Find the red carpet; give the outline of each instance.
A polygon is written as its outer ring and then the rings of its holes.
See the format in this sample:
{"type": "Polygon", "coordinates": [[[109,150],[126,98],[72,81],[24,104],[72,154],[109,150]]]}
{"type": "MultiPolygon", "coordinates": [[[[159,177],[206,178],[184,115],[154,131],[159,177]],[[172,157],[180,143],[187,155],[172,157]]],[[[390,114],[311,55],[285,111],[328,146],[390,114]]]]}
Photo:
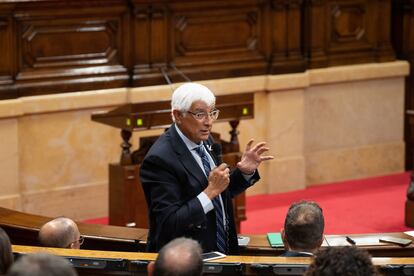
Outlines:
{"type": "MultiPolygon", "coordinates": [[[[410,173],[397,174],[366,179],[347,181],[339,183],[322,185],[298,191],[268,195],[249,196],[246,200],[247,214],[247,221],[242,222],[242,233],[255,234],[263,234],[269,232],[278,232],[282,227],[287,210],[291,203],[303,199],[316,201],[323,209],[325,220],[325,234],[359,233],[398,232],[409,230],[414,230],[404,226],[404,208],[410,173]]],[[[108,218],[86,220],[87,223],[108,224],[108,218]]]]}
{"type": "Polygon", "coordinates": [[[248,197],[246,202],[247,212],[247,220],[242,223],[242,233],[249,234],[261,234],[278,231],[282,228],[287,210],[291,203],[303,199],[316,201],[322,208],[325,218],[325,234],[397,232],[413,230],[404,226],[404,208],[410,173],[392,175],[344,182],[313,187],[303,190],[277,194],[252,196],[248,197]]]}

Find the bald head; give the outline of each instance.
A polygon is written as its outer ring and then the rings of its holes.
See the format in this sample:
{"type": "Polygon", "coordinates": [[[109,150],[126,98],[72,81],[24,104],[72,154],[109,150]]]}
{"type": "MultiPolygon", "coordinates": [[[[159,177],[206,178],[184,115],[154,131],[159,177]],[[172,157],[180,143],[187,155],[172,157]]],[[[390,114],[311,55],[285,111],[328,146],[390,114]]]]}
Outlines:
{"type": "Polygon", "coordinates": [[[59,217],[48,222],[42,226],[39,232],[39,240],[42,246],[64,248],[70,248],[79,249],[80,247],[79,238],[80,240],[80,234],[77,226],[75,222],[68,218],[63,217],[59,217]]]}
{"type": "MultiPolygon", "coordinates": [[[[198,242],[191,239],[185,238],[177,238],[170,242],[161,249],[157,258],[154,265],[153,274],[155,276],[169,275],[172,276],[201,275],[202,273],[202,260],[201,255],[202,251],[201,247],[198,242]]],[[[152,268],[151,273],[152,275],[152,268]]]]}

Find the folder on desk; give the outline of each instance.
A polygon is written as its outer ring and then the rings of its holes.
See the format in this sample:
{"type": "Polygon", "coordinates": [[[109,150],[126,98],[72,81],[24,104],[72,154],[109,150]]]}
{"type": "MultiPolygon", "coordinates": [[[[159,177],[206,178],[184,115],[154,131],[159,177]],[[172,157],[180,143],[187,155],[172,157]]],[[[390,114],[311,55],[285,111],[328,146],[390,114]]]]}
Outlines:
{"type": "Polygon", "coordinates": [[[271,247],[284,247],[283,241],[282,240],[281,233],[279,232],[275,232],[273,233],[267,233],[267,238],[271,247]]]}

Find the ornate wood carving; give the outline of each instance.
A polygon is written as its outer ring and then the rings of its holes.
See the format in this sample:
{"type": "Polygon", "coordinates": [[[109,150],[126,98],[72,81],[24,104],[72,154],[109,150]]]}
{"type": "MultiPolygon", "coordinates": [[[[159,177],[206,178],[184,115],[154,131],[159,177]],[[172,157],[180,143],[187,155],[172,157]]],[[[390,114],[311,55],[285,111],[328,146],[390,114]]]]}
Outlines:
{"type": "Polygon", "coordinates": [[[390,19],[390,1],[385,1],[379,0],[373,1],[357,0],[347,1],[344,0],[340,1],[317,1],[317,5],[312,1],[307,12],[307,20],[310,24],[310,31],[307,36],[307,48],[310,58],[310,68],[329,66],[340,64],[348,64],[368,62],[385,61],[392,60],[394,55],[390,43],[389,29],[390,19]]]}
{"type": "Polygon", "coordinates": [[[128,37],[128,27],[125,27],[125,20],[128,20],[128,11],[125,5],[119,4],[113,1],[102,1],[103,7],[92,1],[71,4],[64,1],[57,3],[51,2],[47,7],[46,3],[31,3],[18,5],[13,15],[16,28],[15,32],[17,45],[14,58],[17,62],[15,80],[15,87],[20,95],[30,95],[48,92],[61,92],[79,89],[92,89],[124,86],[128,85],[128,76],[127,69],[124,65],[125,56],[123,37],[128,37]]]}
{"type": "MultiPolygon", "coordinates": [[[[164,13],[159,13],[163,15],[157,20],[151,16],[147,17],[150,22],[143,22],[150,25],[145,30],[158,28],[157,36],[150,39],[147,49],[156,50],[157,56],[141,51],[145,58],[135,57],[144,63],[135,65],[134,80],[134,85],[145,85],[157,81],[165,82],[160,69],[164,68],[173,81],[182,81],[177,72],[172,68],[176,67],[192,79],[201,79],[227,77],[234,76],[234,71],[239,75],[265,74],[267,65],[267,54],[264,48],[265,44],[261,41],[266,35],[264,25],[262,0],[248,1],[239,1],[233,5],[228,5],[231,1],[226,0],[221,3],[210,1],[164,1],[164,13]]],[[[134,26],[142,24],[137,18],[134,26]]],[[[145,31],[140,27],[141,33],[145,37],[145,31]]]]}

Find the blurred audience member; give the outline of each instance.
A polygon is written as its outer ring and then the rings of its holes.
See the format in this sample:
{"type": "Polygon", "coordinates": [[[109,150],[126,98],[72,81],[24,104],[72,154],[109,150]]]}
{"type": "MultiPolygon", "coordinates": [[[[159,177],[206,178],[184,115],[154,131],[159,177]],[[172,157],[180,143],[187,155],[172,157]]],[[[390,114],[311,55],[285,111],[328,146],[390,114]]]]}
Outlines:
{"type": "Polygon", "coordinates": [[[36,253],[22,256],[13,264],[9,271],[7,275],[10,276],[76,276],[77,274],[75,270],[71,264],[67,260],[62,257],[52,255],[45,253],[36,253]]]}
{"type": "Polygon", "coordinates": [[[350,246],[346,247],[329,247],[325,249],[322,249],[316,253],[313,261],[304,276],[329,276],[333,275],[340,276],[375,276],[380,275],[372,263],[371,258],[367,251],[358,248],[354,246],[350,246]]]}
{"type": "Polygon", "coordinates": [[[1,228],[0,229],[0,275],[6,274],[6,273],[13,262],[13,257],[10,239],[9,238],[6,232],[1,228]]]}
{"type": "Polygon", "coordinates": [[[320,248],[323,241],[324,223],[324,219],[321,207],[317,203],[309,201],[300,201],[292,204],[290,207],[285,218],[284,229],[282,229],[282,238],[286,252],[282,255],[295,257],[312,256],[315,251],[320,248]]]}
{"type": "Polygon", "coordinates": [[[63,217],[59,217],[48,222],[44,224],[41,228],[39,232],[39,241],[42,246],[51,247],[66,248],[79,249],[81,244],[83,243],[83,238],[80,233],[76,224],[73,220],[63,217]]]}
{"type": "Polygon", "coordinates": [[[162,247],[155,262],[150,262],[148,265],[148,275],[153,276],[195,276],[202,275],[203,262],[201,257],[202,251],[201,247],[197,241],[187,238],[176,238],[162,247]]]}

